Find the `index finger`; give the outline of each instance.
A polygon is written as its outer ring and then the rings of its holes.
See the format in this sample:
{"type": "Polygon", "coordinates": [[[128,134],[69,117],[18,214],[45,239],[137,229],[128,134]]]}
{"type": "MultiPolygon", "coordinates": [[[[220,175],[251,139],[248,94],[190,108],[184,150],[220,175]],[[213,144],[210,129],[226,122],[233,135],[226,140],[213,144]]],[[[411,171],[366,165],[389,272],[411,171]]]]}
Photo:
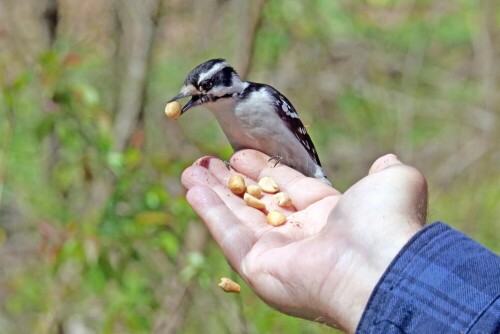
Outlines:
{"type": "Polygon", "coordinates": [[[253,231],[245,225],[240,223],[238,219],[214,190],[207,186],[194,186],[188,190],[186,197],[188,201],[195,211],[205,224],[212,236],[219,246],[233,268],[240,273],[243,259],[253,246],[255,242],[256,238],[253,231]]]}

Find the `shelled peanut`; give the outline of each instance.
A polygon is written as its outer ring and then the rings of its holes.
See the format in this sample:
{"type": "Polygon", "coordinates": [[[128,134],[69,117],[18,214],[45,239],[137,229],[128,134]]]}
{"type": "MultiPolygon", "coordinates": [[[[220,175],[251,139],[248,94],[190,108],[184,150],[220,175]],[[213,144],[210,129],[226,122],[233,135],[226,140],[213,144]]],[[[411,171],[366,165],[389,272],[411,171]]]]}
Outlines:
{"type": "Polygon", "coordinates": [[[248,185],[246,188],[246,193],[247,193],[258,199],[261,198],[262,194],[262,190],[259,185],[248,185]]]}
{"type": "Polygon", "coordinates": [[[264,192],[272,194],[277,193],[279,190],[279,188],[275,181],[270,177],[266,176],[266,177],[261,178],[258,183],[258,184],[264,192]]]}
{"type": "Polygon", "coordinates": [[[166,104],[165,109],[165,113],[168,118],[177,119],[178,119],[181,113],[181,106],[179,102],[175,101],[174,101],[166,104]]]}
{"type": "Polygon", "coordinates": [[[267,222],[268,224],[276,227],[279,226],[284,225],[282,224],[286,223],[286,218],[283,213],[273,210],[275,211],[270,211],[267,216],[267,222]]]}
{"type": "Polygon", "coordinates": [[[265,203],[259,199],[247,193],[245,193],[243,198],[246,204],[251,207],[258,209],[265,209],[265,203]]]}
{"type": "Polygon", "coordinates": [[[245,181],[243,177],[239,175],[233,175],[229,178],[228,182],[228,186],[231,191],[232,192],[237,195],[242,195],[245,191],[246,187],[245,185],[245,181]]]}
{"type": "MultiPolygon", "coordinates": [[[[243,199],[248,206],[261,210],[267,211],[265,202],[261,199],[263,193],[274,194],[273,199],[275,204],[281,207],[289,207],[293,205],[292,200],[288,193],[279,191],[279,188],[275,181],[270,177],[264,177],[260,179],[257,185],[251,185],[245,186],[245,181],[243,177],[239,175],[232,175],[228,181],[228,187],[233,193],[239,196],[243,196],[243,199]]],[[[266,219],[268,224],[274,226],[280,226],[286,223],[287,218],[281,211],[274,210],[267,213],[266,219]]]]}
{"type": "Polygon", "coordinates": [[[278,206],[283,207],[288,207],[292,206],[292,202],[291,198],[288,193],[283,192],[279,192],[273,196],[274,201],[278,206]]]}
{"type": "Polygon", "coordinates": [[[222,276],[221,281],[218,286],[224,291],[226,292],[239,293],[241,289],[239,284],[226,277],[223,277],[222,276]]]}

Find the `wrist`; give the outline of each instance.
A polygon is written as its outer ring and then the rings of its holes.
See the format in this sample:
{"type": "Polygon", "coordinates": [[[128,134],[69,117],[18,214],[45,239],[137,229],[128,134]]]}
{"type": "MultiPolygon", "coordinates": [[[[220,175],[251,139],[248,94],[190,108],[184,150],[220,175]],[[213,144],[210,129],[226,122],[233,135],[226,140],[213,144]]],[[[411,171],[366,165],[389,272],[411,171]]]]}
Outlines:
{"type": "Polygon", "coordinates": [[[389,266],[404,246],[422,227],[417,220],[410,222],[407,217],[394,218],[395,224],[385,224],[385,229],[375,226],[365,226],[362,231],[357,231],[355,227],[346,228],[341,234],[337,228],[335,239],[330,236],[325,236],[324,240],[336,240],[338,252],[334,266],[325,282],[321,297],[324,302],[326,312],[323,317],[326,324],[333,327],[340,328],[345,331],[351,333],[355,332],[370,297],[377,284],[389,266]],[[402,226],[401,221],[409,221],[407,225],[402,226]],[[391,231],[390,235],[379,231],[391,231]]]}
{"type": "Polygon", "coordinates": [[[325,294],[326,300],[326,307],[325,322],[330,326],[341,329],[348,333],[354,333],[363,313],[371,294],[384,271],[378,266],[368,263],[364,257],[358,253],[351,252],[342,256],[335,267],[335,271],[330,278],[327,284],[333,288],[329,293],[325,294]]]}

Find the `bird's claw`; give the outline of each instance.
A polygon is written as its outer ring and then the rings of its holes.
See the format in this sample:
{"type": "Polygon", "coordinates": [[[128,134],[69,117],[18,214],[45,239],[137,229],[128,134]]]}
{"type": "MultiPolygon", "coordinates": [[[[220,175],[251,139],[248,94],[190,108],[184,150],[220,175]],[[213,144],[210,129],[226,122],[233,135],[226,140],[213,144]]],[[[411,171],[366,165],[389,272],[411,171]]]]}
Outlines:
{"type": "Polygon", "coordinates": [[[273,168],[277,166],[278,164],[282,163],[283,157],[279,156],[273,156],[268,159],[268,162],[270,162],[274,160],[275,161],[275,165],[274,163],[273,168]]]}
{"type": "Polygon", "coordinates": [[[226,166],[229,171],[232,169],[235,170],[233,166],[231,165],[229,161],[224,161],[225,166],[226,166]]]}

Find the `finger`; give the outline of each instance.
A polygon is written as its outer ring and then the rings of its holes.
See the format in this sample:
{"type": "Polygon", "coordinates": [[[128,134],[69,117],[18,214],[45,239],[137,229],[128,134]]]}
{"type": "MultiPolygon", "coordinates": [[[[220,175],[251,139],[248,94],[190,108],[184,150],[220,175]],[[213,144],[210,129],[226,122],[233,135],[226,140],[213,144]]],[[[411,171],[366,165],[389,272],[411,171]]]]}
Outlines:
{"type": "Polygon", "coordinates": [[[189,189],[195,186],[199,185],[203,185],[213,187],[221,183],[220,182],[219,179],[214,176],[207,168],[203,167],[206,164],[201,164],[199,165],[195,162],[193,165],[185,169],[181,176],[181,182],[185,188],[189,189]]]}
{"type": "MultiPolygon", "coordinates": [[[[241,222],[254,229],[264,228],[268,225],[265,224],[265,214],[260,210],[247,206],[241,197],[234,194],[209,170],[203,167],[196,165],[187,168],[182,174],[181,181],[186,188],[190,189],[197,186],[202,186],[211,188],[224,202],[225,204],[241,222]]],[[[223,163],[223,168],[227,170],[227,169],[223,163]]]]}
{"type": "Polygon", "coordinates": [[[231,174],[224,162],[217,158],[211,157],[203,157],[196,161],[192,166],[187,168],[182,174],[181,179],[182,184],[188,189],[194,186],[204,185],[209,187],[216,191],[221,198],[229,198],[237,200],[240,198],[232,193],[227,186],[228,180],[231,174]]]}
{"type": "MultiPolygon", "coordinates": [[[[406,194],[406,196],[399,195],[397,199],[404,200],[407,204],[408,211],[415,210],[415,215],[421,224],[425,223],[427,216],[427,206],[428,196],[427,183],[425,177],[415,168],[404,164],[398,160],[397,156],[393,154],[388,154],[379,158],[374,162],[369,171],[369,176],[380,177],[386,180],[387,184],[397,185],[402,189],[389,192],[395,194],[406,194]]],[[[388,203],[398,203],[398,201],[394,200],[388,203]]]]}
{"type": "Polygon", "coordinates": [[[232,166],[228,167],[227,163],[217,158],[209,156],[207,156],[199,159],[193,163],[193,166],[199,166],[204,168],[208,170],[212,175],[218,179],[221,184],[226,185],[228,184],[228,181],[231,176],[237,174],[243,177],[245,181],[245,185],[256,184],[256,182],[244,174],[238,173],[232,166]]]}
{"type": "Polygon", "coordinates": [[[261,170],[267,166],[268,162],[269,156],[266,155],[258,151],[249,149],[246,149],[235,152],[230,159],[231,165],[239,172],[243,174],[257,182],[261,170]]]}
{"type": "Polygon", "coordinates": [[[268,161],[270,157],[263,153],[253,150],[243,150],[235,153],[231,159],[232,166],[239,172],[246,175],[255,180],[258,180],[265,176],[269,176],[275,180],[281,190],[289,193],[297,210],[301,210],[321,199],[328,196],[335,196],[341,194],[337,190],[316,179],[305,176],[299,172],[285,165],[280,164],[274,168],[268,161]]]}
{"type": "Polygon", "coordinates": [[[206,167],[222,184],[227,185],[230,177],[237,174],[243,177],[245,181],[245,185],[254,184],[257,183],[246,175],[238,172],[232,168],[232,166],[228,168],[227,163],[219,159],[214,158],[210,159],[209,163],[205,164],[206,167]]]}
{"type": "MultiPolygon", "coordinates": [[[[233,170],[228,169],[226,163],[218,159],[213,158],[208,161],[204,160],[202,164],[213,176],[219,180],[219,183],[224,187],[212,187],[234,212],[240,218],[245,221],[249,220],[250,217],[246,217],[251,210],[243,208],[239,205],[236,207],[230,202],[225,200],[228,197],[229,191],[227,187],[228,181],[231,176],[237,174],[242,176],[245,181],[245,185],[256,184],[255,181],[245,175],[233,170]]],[[[281,210],[286,216],[296,211],[292,207],[282,208],[276,204],[273,195],[263,193],[259,199],[265,204],[265,208],[264,212],[266,213],[272,210],[281,210]]],[[[251,216],[256,217],[255,213],[251,216]]],[[[238,204],[241,204],[240,200],[238,204]]]]}
{"type": "Polygon", "coordinates": [[[241,264],[245,256],[253,246],[255,239],[253,231],[245,225],[240,223],[238,219],[221,198],[211,188],[204,186],[196,186],[189,189],[186,197],[188,201],[198,215],[204,222],[212,236],[219,246],[233,268],[241,273],[241,264]]]}
{"type": "MultiPolygon", "coordinates": [[[[286,216],[292,215],[295,211],[293,207],[281,207],[276,204],[273,195],[265,194],[260,199],[266,206],[265,210],[257,210],[245,204],[241,197],[232,194],[226,185],[230,175],[236,174],[236,172],[227,168],[225,163],[219,159],[211,157],[203,157],[194,163],[192,167],[186,169],[182,176],[182,182],[188,188],[198,185],[208,186],[219,195],[226,205],[241,222],[251,229],[255,231],[255,233],[262,234],[268,231],[271,227],[265,223],[267,213],[272,210],[277,210],[281,212],[286,216]]],[[[286,228],[280,228],[278,232],[286,234],[291,232],[286,228]]],[[[246,184],[254,183],[256,182],[242,175],[246,178],[246,184]]],[[[296,228],[290,231],[297,231],[300,229],[296,228]]],[[[296,224],[297,227],[301,224],[296,224]]]]}
{"type": "Polygon", "coordinates": [[[208,167],[212,161],[221,160],[217,158],[212,156],[204,156],[195,161],[193,164],[194,165],[200,166],[208,169],[208,167]]]}
{"type": "MultiPolygon", "coordinates": [[[[262,171],[263,170],[271,166],[274,166],[274,162],[272,163],[269,162],[269,156],[261,152],[254,150],[246,149],[248,150],[244,150],[238,151],[234,153],[230,160],[233,167],[240,173],[244,174],[257,182],[260,178],[262,171]]],[[[275,167],[278,168],[283,167],[284,165],[280,164],[275,167]]],[[[303,175],[296,171],[295,171],[298,174],[303,175]]]]}

